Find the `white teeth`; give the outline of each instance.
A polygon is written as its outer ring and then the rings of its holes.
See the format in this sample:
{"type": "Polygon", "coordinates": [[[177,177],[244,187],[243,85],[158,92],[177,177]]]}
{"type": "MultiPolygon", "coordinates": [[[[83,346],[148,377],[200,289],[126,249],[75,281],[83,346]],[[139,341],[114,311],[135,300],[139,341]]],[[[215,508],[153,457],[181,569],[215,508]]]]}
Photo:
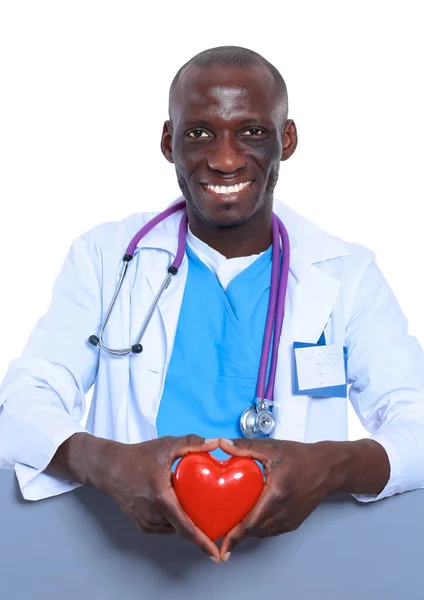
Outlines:
{"type": "Polygon", "coordinates": [[[246,187],[252,182],[248,181],[242,183],[230,186],[226,186],[222,185],[221,186],[209,184],[206,187],[216,193],[223,194],[229,194],[236,193],[240,191],[246,187]]]}

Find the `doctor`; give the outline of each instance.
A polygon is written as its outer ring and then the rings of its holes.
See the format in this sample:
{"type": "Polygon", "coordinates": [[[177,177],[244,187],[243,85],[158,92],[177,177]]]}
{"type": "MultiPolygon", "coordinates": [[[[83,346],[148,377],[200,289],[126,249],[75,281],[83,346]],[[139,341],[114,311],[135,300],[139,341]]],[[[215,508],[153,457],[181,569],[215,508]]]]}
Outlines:
{"type": "MultiPolygon", "coordinates": [[[[297,528],[324,497],[343,490],[366,502],[424,486],[424,354],[416,339],[408,335],[406,321],[370,250],[330,235],[273,198],[281,161],[289,159],[297,147],[296,124],[288,118],[287,90],[279,72],[257,53],[239,47],[222,47],[201,52],[180,69],[171,85],[169,119],[164,125],[160,147],[166,159],[174,165],[188,215],[187,247],[181,266],[161,298],[142,340],[143,352],[114,357],[88,342],[90,334],[98,335],[122,270],[122,257],[131,239],[155,214],[137,213],[119,222],[101,225],[75,239],[56,282],[49,311],[37,324],[21,357],[12,361],[0,389],[0,463],[3,468],[14,467],[24,498],[35,500],[69,491],[86,482],[109,494],[143,532],[181,533],[217,562],[228,559],[232,550],[245,536],[272,536],[297,528]],[[198,530],[180,507],[170,483],[171,464],[189,451],[213,451],[219,448],[226,453],[256,458],[264,464],[267,485],[255,508],[224,539],[220,549],[198,530]],[[270,437],[247,439],[240,434],[239,412],[254,401],[270,289],[273,211],[285,223],[291,246],[280,251],[290,253],[284,320],[279,340],[273,411],[276,424],[270,437]],[[295,359],[294,342],[302,342],[310,357],[317,347],[345,348],[348,396],[371,438],[352,442],[347,441],[347,393],[322,393],[322,388],[302,389],[302,369],[295,359]],[[86,428],[80,422],[85,410],[85,393],[95,384],[86,428]]],[[[138,242],[102,339],[111,348],[131,348],[177,251],[178,233],[184,208],[167,217],[138,242]]]]}

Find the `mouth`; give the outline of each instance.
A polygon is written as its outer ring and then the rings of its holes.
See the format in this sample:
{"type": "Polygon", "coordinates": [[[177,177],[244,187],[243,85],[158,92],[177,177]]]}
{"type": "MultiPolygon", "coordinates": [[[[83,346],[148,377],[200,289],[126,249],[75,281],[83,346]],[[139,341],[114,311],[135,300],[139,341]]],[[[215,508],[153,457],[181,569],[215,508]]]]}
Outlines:
{"type": "Polygon", "coordinates": [[[205,183],[201,183],[201,186],[206,190],[213,193],[214,195],[219,196],[224,199],[231,197],[236,197],[242,194],[248,190],[253,184],[253,180],[248,180],[246,181],[231,185],[220,185],[205,183]]]}

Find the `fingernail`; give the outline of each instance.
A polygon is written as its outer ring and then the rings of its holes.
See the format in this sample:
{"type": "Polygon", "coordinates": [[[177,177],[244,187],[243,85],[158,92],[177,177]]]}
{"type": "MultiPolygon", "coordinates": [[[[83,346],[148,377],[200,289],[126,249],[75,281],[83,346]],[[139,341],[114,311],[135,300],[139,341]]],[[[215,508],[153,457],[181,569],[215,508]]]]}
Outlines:
{"type": "Polygon", "coordinates": [[[223,560],[226,562],[229,560],[231,553],[232,552],[227,552],[224,556],[223,560]]]}
{"type": "Polygon", "coordinates": [[[230,439],[222,438],[222,442],[224,442],[228,445],[234,445],[234,442],[230,439]]]}
{"type": "Polygon", "coordinates": [[[216,563],[220,563],[221,562],[220,559],[217,558],[213,556],[209,556],[209,557],[212,561],[216,563]]]}
{"type": "Polygon", "coordinates": [[[212,439],[207,438],[209,439],[204,439],[204,443],[207,444],[215,443],[217,442],[219,438],[210,438],[212,439]]]}

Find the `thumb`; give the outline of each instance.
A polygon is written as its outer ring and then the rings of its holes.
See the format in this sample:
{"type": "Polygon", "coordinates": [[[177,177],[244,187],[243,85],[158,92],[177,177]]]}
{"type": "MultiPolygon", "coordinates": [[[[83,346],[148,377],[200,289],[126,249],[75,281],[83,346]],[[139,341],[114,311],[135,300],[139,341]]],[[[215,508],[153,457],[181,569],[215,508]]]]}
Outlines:
{"type": "Polygon", "coordinates": [[[192,434],[187,435],[176,438],[176,444],[174,448],[174,458],[179,458],[191,452],[210,452],[216,449],[219,444],[219,438],[212,439],[208,439],[192,434]]]}
{"type": "Polygon", "coordinates": [[[237,438],[233,439],[219,438],[219,447],[225,452],[234,456],[250,457],[264,463],[268,458],[268,452],[267,450],[269,439],[262,439],[256,440],[245,438],[237,438]]]}

